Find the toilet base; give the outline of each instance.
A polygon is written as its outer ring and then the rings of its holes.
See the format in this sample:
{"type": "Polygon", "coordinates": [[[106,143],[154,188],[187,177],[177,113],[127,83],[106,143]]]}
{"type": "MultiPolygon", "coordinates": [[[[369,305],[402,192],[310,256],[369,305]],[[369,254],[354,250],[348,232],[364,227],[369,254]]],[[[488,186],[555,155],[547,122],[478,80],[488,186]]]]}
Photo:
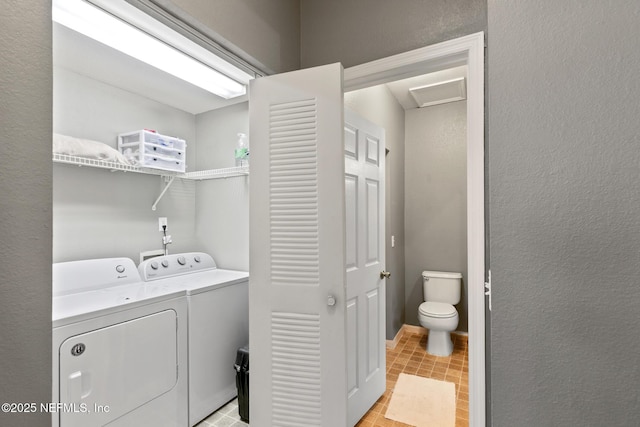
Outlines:
{"type": "Polygon", "coordinates": [[[451,333],[447,331],[439,331],[429,330],[427,338],[427,342],[426,351],[430,354],[437,356],[450,356],[453,351],[453,343],[451,337],[451,333]]]}

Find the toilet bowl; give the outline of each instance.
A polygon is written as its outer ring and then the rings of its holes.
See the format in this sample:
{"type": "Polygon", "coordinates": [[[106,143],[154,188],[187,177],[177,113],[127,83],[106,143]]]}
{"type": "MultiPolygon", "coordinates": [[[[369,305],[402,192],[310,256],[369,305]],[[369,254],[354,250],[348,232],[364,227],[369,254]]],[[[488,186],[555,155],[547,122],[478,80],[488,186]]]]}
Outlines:
{"type": "Polygon", "coordinates": [[[459,316],[456,309],[450,304],[438,302],[423,302],[419,307],[419,323],[425,328],[429,330],[426,351],[430,354],[438,356],[449,356],[453,351],[453,343],[451,339],[451,332],[455,330],[458,325],[459,320],[459,316]]]}
{"type": "Polygon", "coordinates": [[[418,316],[420,324],[428,331],[426,352],[438,356],[449,356],[453,351],[453,343],[451,339],[451,333],[458,327],[459,316],[454,304],[460,302],[462,273],[434,271],[422,271],[423,280],[424,302],[420,304],[418,316]]]}

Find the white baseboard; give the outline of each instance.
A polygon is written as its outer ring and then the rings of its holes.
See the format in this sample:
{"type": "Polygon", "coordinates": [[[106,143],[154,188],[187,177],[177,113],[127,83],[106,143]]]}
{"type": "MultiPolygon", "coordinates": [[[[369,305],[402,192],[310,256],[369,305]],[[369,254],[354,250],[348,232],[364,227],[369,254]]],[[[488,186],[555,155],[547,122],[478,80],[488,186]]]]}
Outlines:
{"type": "Polygon", "coordinates": [[[393,350],[397,345],[401,338],[403,334],[403,331],[402,326],[398,331],[393,340],[386,340],[386,347],[393,350]]]}
{"type": "Polygon", "coordinates": [[[427,330],[420,326],[409,325],[407,324],[403,324],[397,333],[393,340],[386,340],[386,347],[390,349],[394,349],[397,345],[400,340],[404,335],[406,333],[415,333],[423,335],[427,335],[427,330]]]}
{"type": "Polygon", "coordinates": [[[405,333],[409,333],[423,335],[427,335],[428,332],[427,329],[421,326],[417,326],[413,325],[403,324],[402,330],[403,329],[405,333]]]}

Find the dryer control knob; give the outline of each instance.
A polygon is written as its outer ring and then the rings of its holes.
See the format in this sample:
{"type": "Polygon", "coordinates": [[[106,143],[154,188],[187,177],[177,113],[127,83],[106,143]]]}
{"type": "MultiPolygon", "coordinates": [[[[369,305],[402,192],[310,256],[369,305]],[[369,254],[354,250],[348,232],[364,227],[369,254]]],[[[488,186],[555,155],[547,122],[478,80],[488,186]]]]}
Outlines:
{"type": "Polygon", "coordinates": [[[116,271],[119,273],[123,273],[125,271],[125,267],[121,265],[117,265],[116,267],[116,271]]]}
{"type": "Polygon", "coordinates": [[[195,257],[194,255],[194,261],[197,263],[201,262],[201,260],[200,256],[196,255],[195,257]]]}
{"type": "Polygon", "coordinates": [[[155,261],[154,261],[150,263],[150,267],[154,270],[157,270],[159,268],[159,264],[155,261]]]}
{"type": "Polygon", "coordinates": [[[161,263],[163,267],[167,268],[169,265],[169,264],[168,260],[163,260],[161,263]]]}
{"type": "Polygon", "coordinates": [[[185,257],[181,256],[177,258],[177,260],[180,265],[184,265],[186,264],[186,260],[185,257]]]}

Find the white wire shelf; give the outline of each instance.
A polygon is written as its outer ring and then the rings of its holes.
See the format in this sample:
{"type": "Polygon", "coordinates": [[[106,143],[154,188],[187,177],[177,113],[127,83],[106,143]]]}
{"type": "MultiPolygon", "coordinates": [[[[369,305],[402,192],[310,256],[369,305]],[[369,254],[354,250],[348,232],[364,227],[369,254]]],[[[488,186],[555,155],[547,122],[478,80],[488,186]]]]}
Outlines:
{"type": "Polygon", "coordinates": [[[107,169],[111,171],[118,171],[139,173],[157,175],[178,175],[178,173],[173,173],[166,171],[157,170],[135,166],[109,161],[97,159],[93,159],[56,153],[53,153],[53,162],[81,166],[85,166],[95,168],[107,169]]]}
{"type": "Polygon", "coordinates": [[[249,175],[249,165],[243,166],[224,168],[207,170],[190,172],[186,173],[183,177],[189,179],[198,180],[202,180],[223,178],[227,178],[239,176],[245,176],[249,175]]]}
{"type": "Polygon", "coordinates": [[[59,163],[105,169],[116,171],[130,172],[163,176],[172,176],[184,179],[199,180],[204,180],[226,178],[249,175],[249,166],[244,166],[215,169],[198,171],[183,173],[147,168],[143,168],[110,161],[73,156],[55,153],[53,153],[53,161],[59,163]]]}
{"type": "Polygon", "coordinates": [[[110,161],[73,156],[55,153],[53,153],[53,162],[58,163],[96,168],[107,169],[111,171],[117,171],[130,172],[153,175],[164,177],[166,182],[165,186],[152,206],[152,210],[155,211],[159,202],[173,182],[175,178],[194,180],[206,180],[244,176],[249,176],[249,165],[243,166],[182,173],[132,166],[110,161]]]}

